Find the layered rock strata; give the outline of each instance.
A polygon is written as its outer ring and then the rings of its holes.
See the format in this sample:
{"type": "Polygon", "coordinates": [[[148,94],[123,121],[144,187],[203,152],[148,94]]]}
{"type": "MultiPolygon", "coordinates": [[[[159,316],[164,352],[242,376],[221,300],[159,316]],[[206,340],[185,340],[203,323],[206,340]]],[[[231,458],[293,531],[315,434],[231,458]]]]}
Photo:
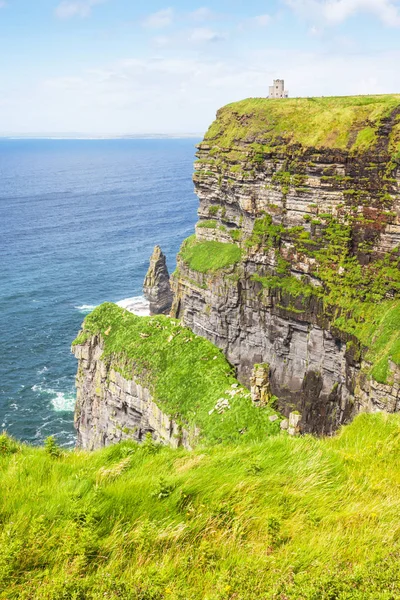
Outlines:
{"type": "Polygon", "coordinates": [[[144,295],[150,304],[150,312],[152,315],[163,314],[169,314],[172,304],[173,296],[170,284],[170,279],[165,256],[159,246],[155,246],[154,250],[150,259],[150,265],[144,281],[143,290],[144,295]]]}
{"type": "Polygon", "coordinates": [[[194,181],[200,204],[196,238],[183,245],[173,279],[174,301],[172,315],[181,318],[184,324],[222,348],[243,383],[249,384],[254,364],[268,363],[271,391],[279,398],[279,408],[287,415],[295,409],[303,415],[302,430],[328,434],[361,410],[397,411],[400,407],[400,354],[396,346],[396,331],[400,331],[399,305],[400,186],[400,96],[363,98],[290,100],[279,103],[260,100],[246,101],[223,108],[198,149],[194,181]],[[241,249],[241,258],[222,268],[199,268],[193,258],[209,249],[210,255],[233,244],[241,249]]]}
{"type": "Polygon", "coordinates": [[[87,450],[93,450],[125,440],[134,440],[142,443],[148,434],[157,442],[176,447],[182,446],[191,450],[190,434],[186,430],[167,415],[163,413],[153,399],[149,389],[141,385],[135,378],[127,379],[112,367],[109,361],[102,359],[103,343],[99,336],[93,336],[80,345],[73,346],[73,352],[79,362],[78,372],[76,380],[77,397],[75,415],[75,427],[77,431],[77,447],[87,450]]]}

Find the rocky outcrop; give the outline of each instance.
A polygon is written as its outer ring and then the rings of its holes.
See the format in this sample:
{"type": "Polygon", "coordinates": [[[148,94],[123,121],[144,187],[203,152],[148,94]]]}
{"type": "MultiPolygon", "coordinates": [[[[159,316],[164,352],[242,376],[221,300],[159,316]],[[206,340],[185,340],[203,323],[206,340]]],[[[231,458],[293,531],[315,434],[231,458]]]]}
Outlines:
{"type": "Polygon", "coordinates": [[[266,364],[256,364],[253,369],[252,376],[250,380],[251,398],[253,402],[258,406],[266,406],[271,402],[272,398],[269,377],[270,366],[266,364]]]}
{"type": "Polygon", "coordinates": [[[150,259],[150,265],[144,281],[143,291],[145,298],[150,302],[150,312],[152,315],[163,314],[169,314],[172,304],[173,296],[170,284],[170,280],[165,256],[159,246],[155,246],[153,253],[150,259]]]}
{"type": "Polygon", "coordinates": [[[125,440],[143,442],[148,434],[157,442],[176,447],[182,446],[189,449],[196,436],[195,430],[190,433],[168,416],[162,412],[153,399],[149,389],[140,384],[135,378],[127,379],[112,367],[109,361],[102,359],[103,343],[99,336],[93,336],[80,345],[73,346],[73,351],[79,362],[76,383],[77,396],[75,414],[75,427],[77,431],[77,447],[87,450],[93,450],[125,440]]]}
{"type": "Polygon", "coordinates": [[[231,366],[221,351],[203,337],[197,336],[177,320],[163,315],[142,318],[112,303],[103,303],[86,317],[78,336],[72,345],[72,350],[78,360],[78,371],[76,380],[77,396],[75,415],[78,448],[95,449],[124,440],[143,441],[149,434],[153,440],[174,447],[182,446],[189,449],[201,443],[219,444],[226,439],[233,443],[264,440],[267,435],[278,433],[280,417],[272,406],[264,406],[262,411],[252,403],[249,391],[238,383],[231,366]]]}
{"type": "Polygon", "coordinates": [[[287,416],[297,410],[302,416],[301,430],[329,434],[361,411],[400,410],[400,370],[392,335],[399,322],[397,315],[400,289],[399,265],[400,223],[400,97],[379,97],[371,100],[343,99],[343,109],[347,116],[340,125],[340,102],[334,99],[284,101],[278,105],[258,100],[234,104],[221,110],[199,148],[194,181],[200,202],[196,241],[203,254],[206,248],[215,253],[218,244],[235,244],[242,249],[242,261],[219,270],[198,270],[182,251],[172,283],[175,296],[172,313],[198,334],[206,337],[222,349],[236,369],[240,380],[248,386],[255,364],[268,363],[271,392],[278,397],[279,409],[287,416]],[[333,119],[333,111],[336,116],[331,130],[321,124],[333,119]],[[322,132],[312,130],[318,120],[322,132]]]}

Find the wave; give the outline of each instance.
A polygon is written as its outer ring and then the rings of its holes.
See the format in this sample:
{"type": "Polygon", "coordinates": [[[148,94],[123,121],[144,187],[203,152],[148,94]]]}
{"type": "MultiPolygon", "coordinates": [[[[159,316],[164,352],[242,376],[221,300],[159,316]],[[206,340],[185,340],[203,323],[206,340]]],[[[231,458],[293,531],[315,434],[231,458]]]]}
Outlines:
{"type": "Polygon", "coordinates": [[[81,306],[75,306],[74,308],[83,314],[87,314],[93,311],[96,307],[96,305],[85,305],[85,304],[81,306]]]}
{"type": "Polygon", "coordinates": [[[74,392],[62,392],[49,388],[42,387],[41,385],[36,384],[31,388],[33,392],[38,392],[47,396],[51,396],[50,401],[52,407],[55,412],[74,412],[76,399],[74,392]]]}
{"type": "Polygon", "coordinates": [[[138,296],[136,297],[128,298],[117,302],[116,304],[121,307],[138,316],[150,316],[150,306],[148,301],[142,296],[138,296]]]}
{"type": "MultiPolygon", "coordinates": [[[[134,297],[128,298],[115,302],[118,306],[127,310],[138,316],[150,316],[150,306],[148,301],[142,296],[136,296],[134,297]]],[[[76,310],[83,314],[87,314],[93,311],[96,307],[96,305],[84,304],[80,306],[75,306],[76,310]]]]}
{"type": "Polygon", "coordinates": [[[75,395],[62,393],[63,392],[55,392],[55,397],[51,401],[54,411],[59,412],[74,412],[75,408],[75,401],[76,403],[75,395]]]}

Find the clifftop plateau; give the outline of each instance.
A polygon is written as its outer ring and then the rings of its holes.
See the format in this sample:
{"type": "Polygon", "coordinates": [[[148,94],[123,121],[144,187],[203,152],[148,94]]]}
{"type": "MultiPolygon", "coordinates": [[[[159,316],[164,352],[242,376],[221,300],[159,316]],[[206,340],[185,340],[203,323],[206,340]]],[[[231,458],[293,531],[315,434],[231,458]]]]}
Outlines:
{"type": "Polygon", "coordinates": [[[75,422],[78,433],[78,447],[93,449],[128,439],[143,441],[148,433],[156,440],[175,447],[182,446],[189,449],[199,444],[241,441],[260,441],[268,435],[279,432],[279,422],[268,418],[276,412],[269,407],[258,408],[252,404],[249,391],[239,384],[230,365],[221,352],[207,340],[195,335],[176,320],[161,315],[152,317],[139,317],[111,303],[106,303],[95,309],[84,321],[82,331],[73,344],[73,352],[79,360],[75,422]]]}
{"type": "Polygon", "coordinates": [[[158,446],[147,437],[143,444],[127,441],[91,453],[64,451],[48,442],[45,449],[21,445],[0,434],[0,488],[7,491],[0,496],[2,526],[0,530],[0,600],[246,600],[398,600],[400,585],[400,506],[399,486],[400,415],[361,415],[334,438],[272,436],[258,443],[205,446],[191,451],[158,446]]]}
{"type": "Polygon", "coordinates": [[[400,95],[381,95],[377,96],[361,96],[287,99],[283,101],[262,98],[245,100],[227,105],[218,111],[217,118],[205,135],[204,142],[225,149],[240,143],[268,145],[270,149],[281,148],[286,154],[288,146],[300,146],[304,149],[309,148],[339,150],[353,152],[373,152],[385,150],[392,154],[400,153],[400,95]]]}

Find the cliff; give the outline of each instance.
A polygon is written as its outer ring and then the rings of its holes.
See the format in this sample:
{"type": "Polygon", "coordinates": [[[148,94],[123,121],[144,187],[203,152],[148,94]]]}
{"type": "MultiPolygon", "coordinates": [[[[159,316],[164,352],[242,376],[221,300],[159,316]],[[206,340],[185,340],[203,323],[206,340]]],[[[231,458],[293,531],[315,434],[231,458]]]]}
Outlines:
{"type": "Polygon", "coordinates": [[[287,415],[295,408],[303,415],[302,430],[328,434],[362,410],[396,412],[400,407],[400,270],[400,96],[372,96],[366,97],[277,100],[251,99],[221,108],[198,150],[194,181],[200,204],[196,234],[183,243],[172,282],[175,296],[172,314],[186,326],[216,344],[236,368],[240,382],[249,385],[255,363],[268,363],[271,390],[279,399],[279,409],[287,415]]]}
{"type": "Polygon", "coordinates": [[[268,405],[258,408],[253,405],[248,390],[239,384],[235,377],[231,366],[220,351],[208,341],[195,335],[177,321],[160,315],[155,317],[139,317],[113,304],[107,303],[97,308],[85,319],[82,330],[73,344],[73,351],[79,362],[76,381],[77,393],[75,420],[78,447],[92,450],[128,439],[143,442],[148,434],[156,441],[174,447],[182,446],[188,449],[200,444],[264,439],[266,435],[279,432],[279,421],[268,405]]]}

